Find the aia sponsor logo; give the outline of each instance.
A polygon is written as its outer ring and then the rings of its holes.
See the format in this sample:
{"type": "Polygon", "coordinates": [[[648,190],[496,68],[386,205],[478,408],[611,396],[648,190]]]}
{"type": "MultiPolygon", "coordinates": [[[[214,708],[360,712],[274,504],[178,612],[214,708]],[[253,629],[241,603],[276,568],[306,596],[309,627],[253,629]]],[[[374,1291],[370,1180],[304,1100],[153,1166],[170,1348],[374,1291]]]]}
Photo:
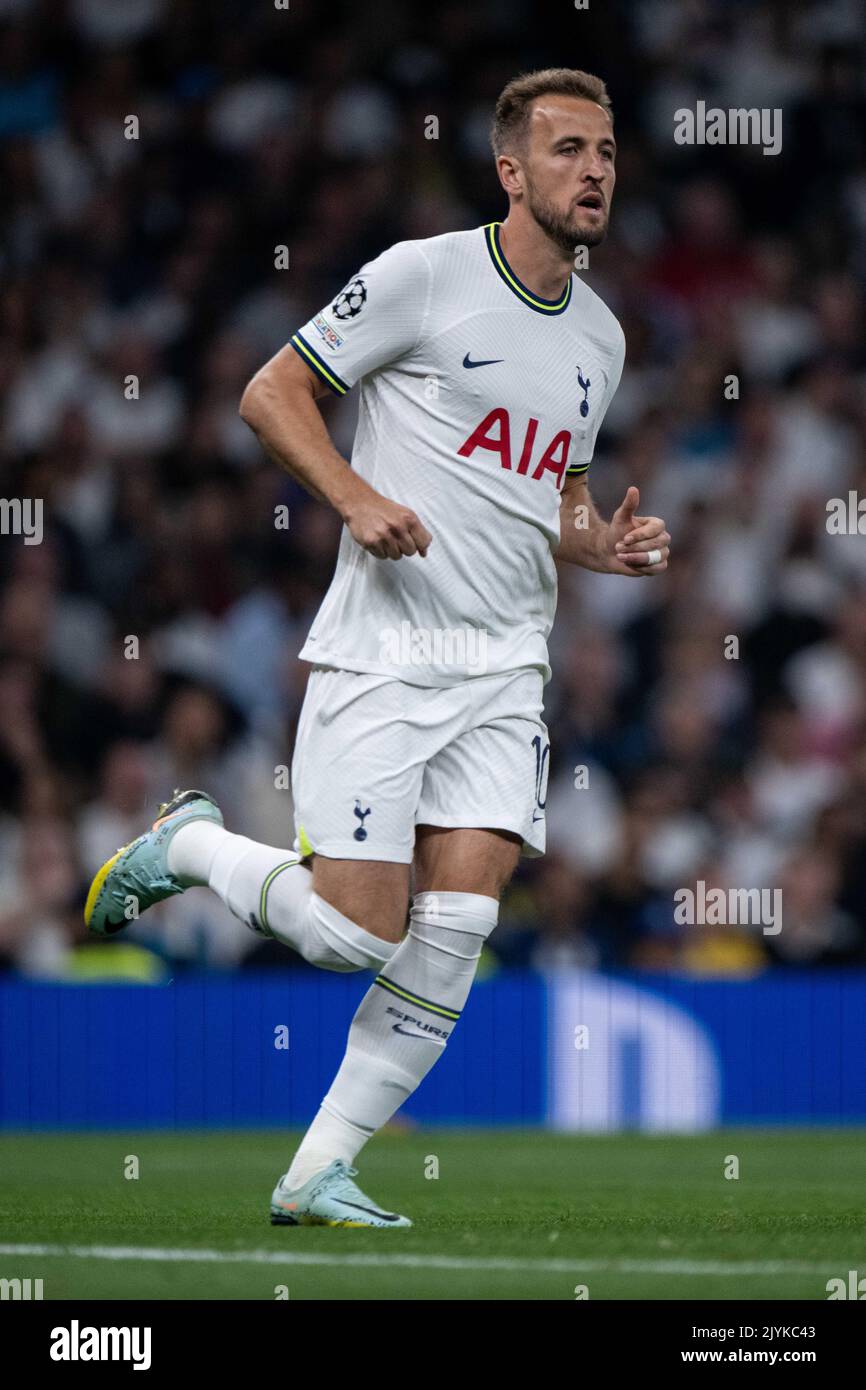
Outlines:
{"type": "Polygon", "coordinates": [[[569,430],[561,430],[545,445],[537,438],[540,422],[534,417],[529,418],[521,440],[516,434],[512,445],[512,428],[509,413],[504,407],[496,407],[489,412],[457,450],[458,456],[469,459],[479,450],[498,456],[502,468],[540,481],[548,471],[554,475],[557,489],[561,489],[567,465],[572,436],[569,430]]]}

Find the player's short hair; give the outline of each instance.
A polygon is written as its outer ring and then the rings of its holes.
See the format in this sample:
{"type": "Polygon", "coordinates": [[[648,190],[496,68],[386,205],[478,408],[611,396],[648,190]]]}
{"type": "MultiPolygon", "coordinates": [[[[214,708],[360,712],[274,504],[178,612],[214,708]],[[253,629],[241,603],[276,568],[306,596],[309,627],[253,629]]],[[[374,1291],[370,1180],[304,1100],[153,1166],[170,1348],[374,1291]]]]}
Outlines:
{"type": "Polygon", "coordinates": [[[599,77],[580,70],[564,68],[549,68],[519,75],[508,83],[497,100],[490,135],[494,156],[522,147],[526,141],[532,104],[539,97],[549,95],[567,95],[593,101],[602,107],[613,122],[613,111],[604,81],[599,77]]]}

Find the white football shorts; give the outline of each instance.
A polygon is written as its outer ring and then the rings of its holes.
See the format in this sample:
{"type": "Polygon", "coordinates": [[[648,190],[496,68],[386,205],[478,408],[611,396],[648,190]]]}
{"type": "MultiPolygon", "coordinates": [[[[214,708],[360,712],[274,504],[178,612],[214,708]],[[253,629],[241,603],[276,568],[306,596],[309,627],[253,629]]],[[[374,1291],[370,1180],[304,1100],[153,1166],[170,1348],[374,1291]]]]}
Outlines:
{"type": "Polygon", "coordinates": [[[534,857],[544,853],[549,741],[542,715],[543,676],[535,669],[474,677],[452,687],[415,686],[392,677],[315,665],[311,670],[298,728],[291,773],[295,814],[295,852],[338,858],[410,863],[413,857],[416,825],[502,829],[522,837],[524,855],[534,857]]]}

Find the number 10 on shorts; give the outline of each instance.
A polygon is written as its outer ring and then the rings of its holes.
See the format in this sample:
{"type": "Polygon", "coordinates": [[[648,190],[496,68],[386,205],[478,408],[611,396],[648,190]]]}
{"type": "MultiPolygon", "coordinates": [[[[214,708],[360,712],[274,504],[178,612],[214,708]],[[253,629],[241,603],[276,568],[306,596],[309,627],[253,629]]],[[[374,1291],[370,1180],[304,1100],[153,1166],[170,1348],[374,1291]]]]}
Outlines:
{"type": "MultiPolygon", "coordinates": [[[[543,813],[546,805],[546,773],[550,747],[549,741],[544,741],[541,735],[535,735],[532,742],[535,753],[536,770],[535,775],[535,804],[537,813],[543,813]],[[544,798],[542,801],[542,792],[544,792],[544,798]]],[[[534,814],[533,820],[540,819],[540,815],[534,814]]]]}

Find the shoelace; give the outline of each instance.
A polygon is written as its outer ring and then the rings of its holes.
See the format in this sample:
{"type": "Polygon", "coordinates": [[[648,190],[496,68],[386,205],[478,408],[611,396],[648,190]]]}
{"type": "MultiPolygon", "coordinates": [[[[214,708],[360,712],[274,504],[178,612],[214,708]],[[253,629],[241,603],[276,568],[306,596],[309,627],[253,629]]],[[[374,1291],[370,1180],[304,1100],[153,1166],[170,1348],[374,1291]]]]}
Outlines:
{"type": "MultiPolygon", "coordinates": [[[[357,1169],[343,1164],[332,1177],[328,1185],[329,1195],[347,1200],[359,1195],[364,1196],[352,1180],[358,1173],[357,1169]]],[[[313,1195],[319,1191],[318,1184],[313,1195]]]]}

